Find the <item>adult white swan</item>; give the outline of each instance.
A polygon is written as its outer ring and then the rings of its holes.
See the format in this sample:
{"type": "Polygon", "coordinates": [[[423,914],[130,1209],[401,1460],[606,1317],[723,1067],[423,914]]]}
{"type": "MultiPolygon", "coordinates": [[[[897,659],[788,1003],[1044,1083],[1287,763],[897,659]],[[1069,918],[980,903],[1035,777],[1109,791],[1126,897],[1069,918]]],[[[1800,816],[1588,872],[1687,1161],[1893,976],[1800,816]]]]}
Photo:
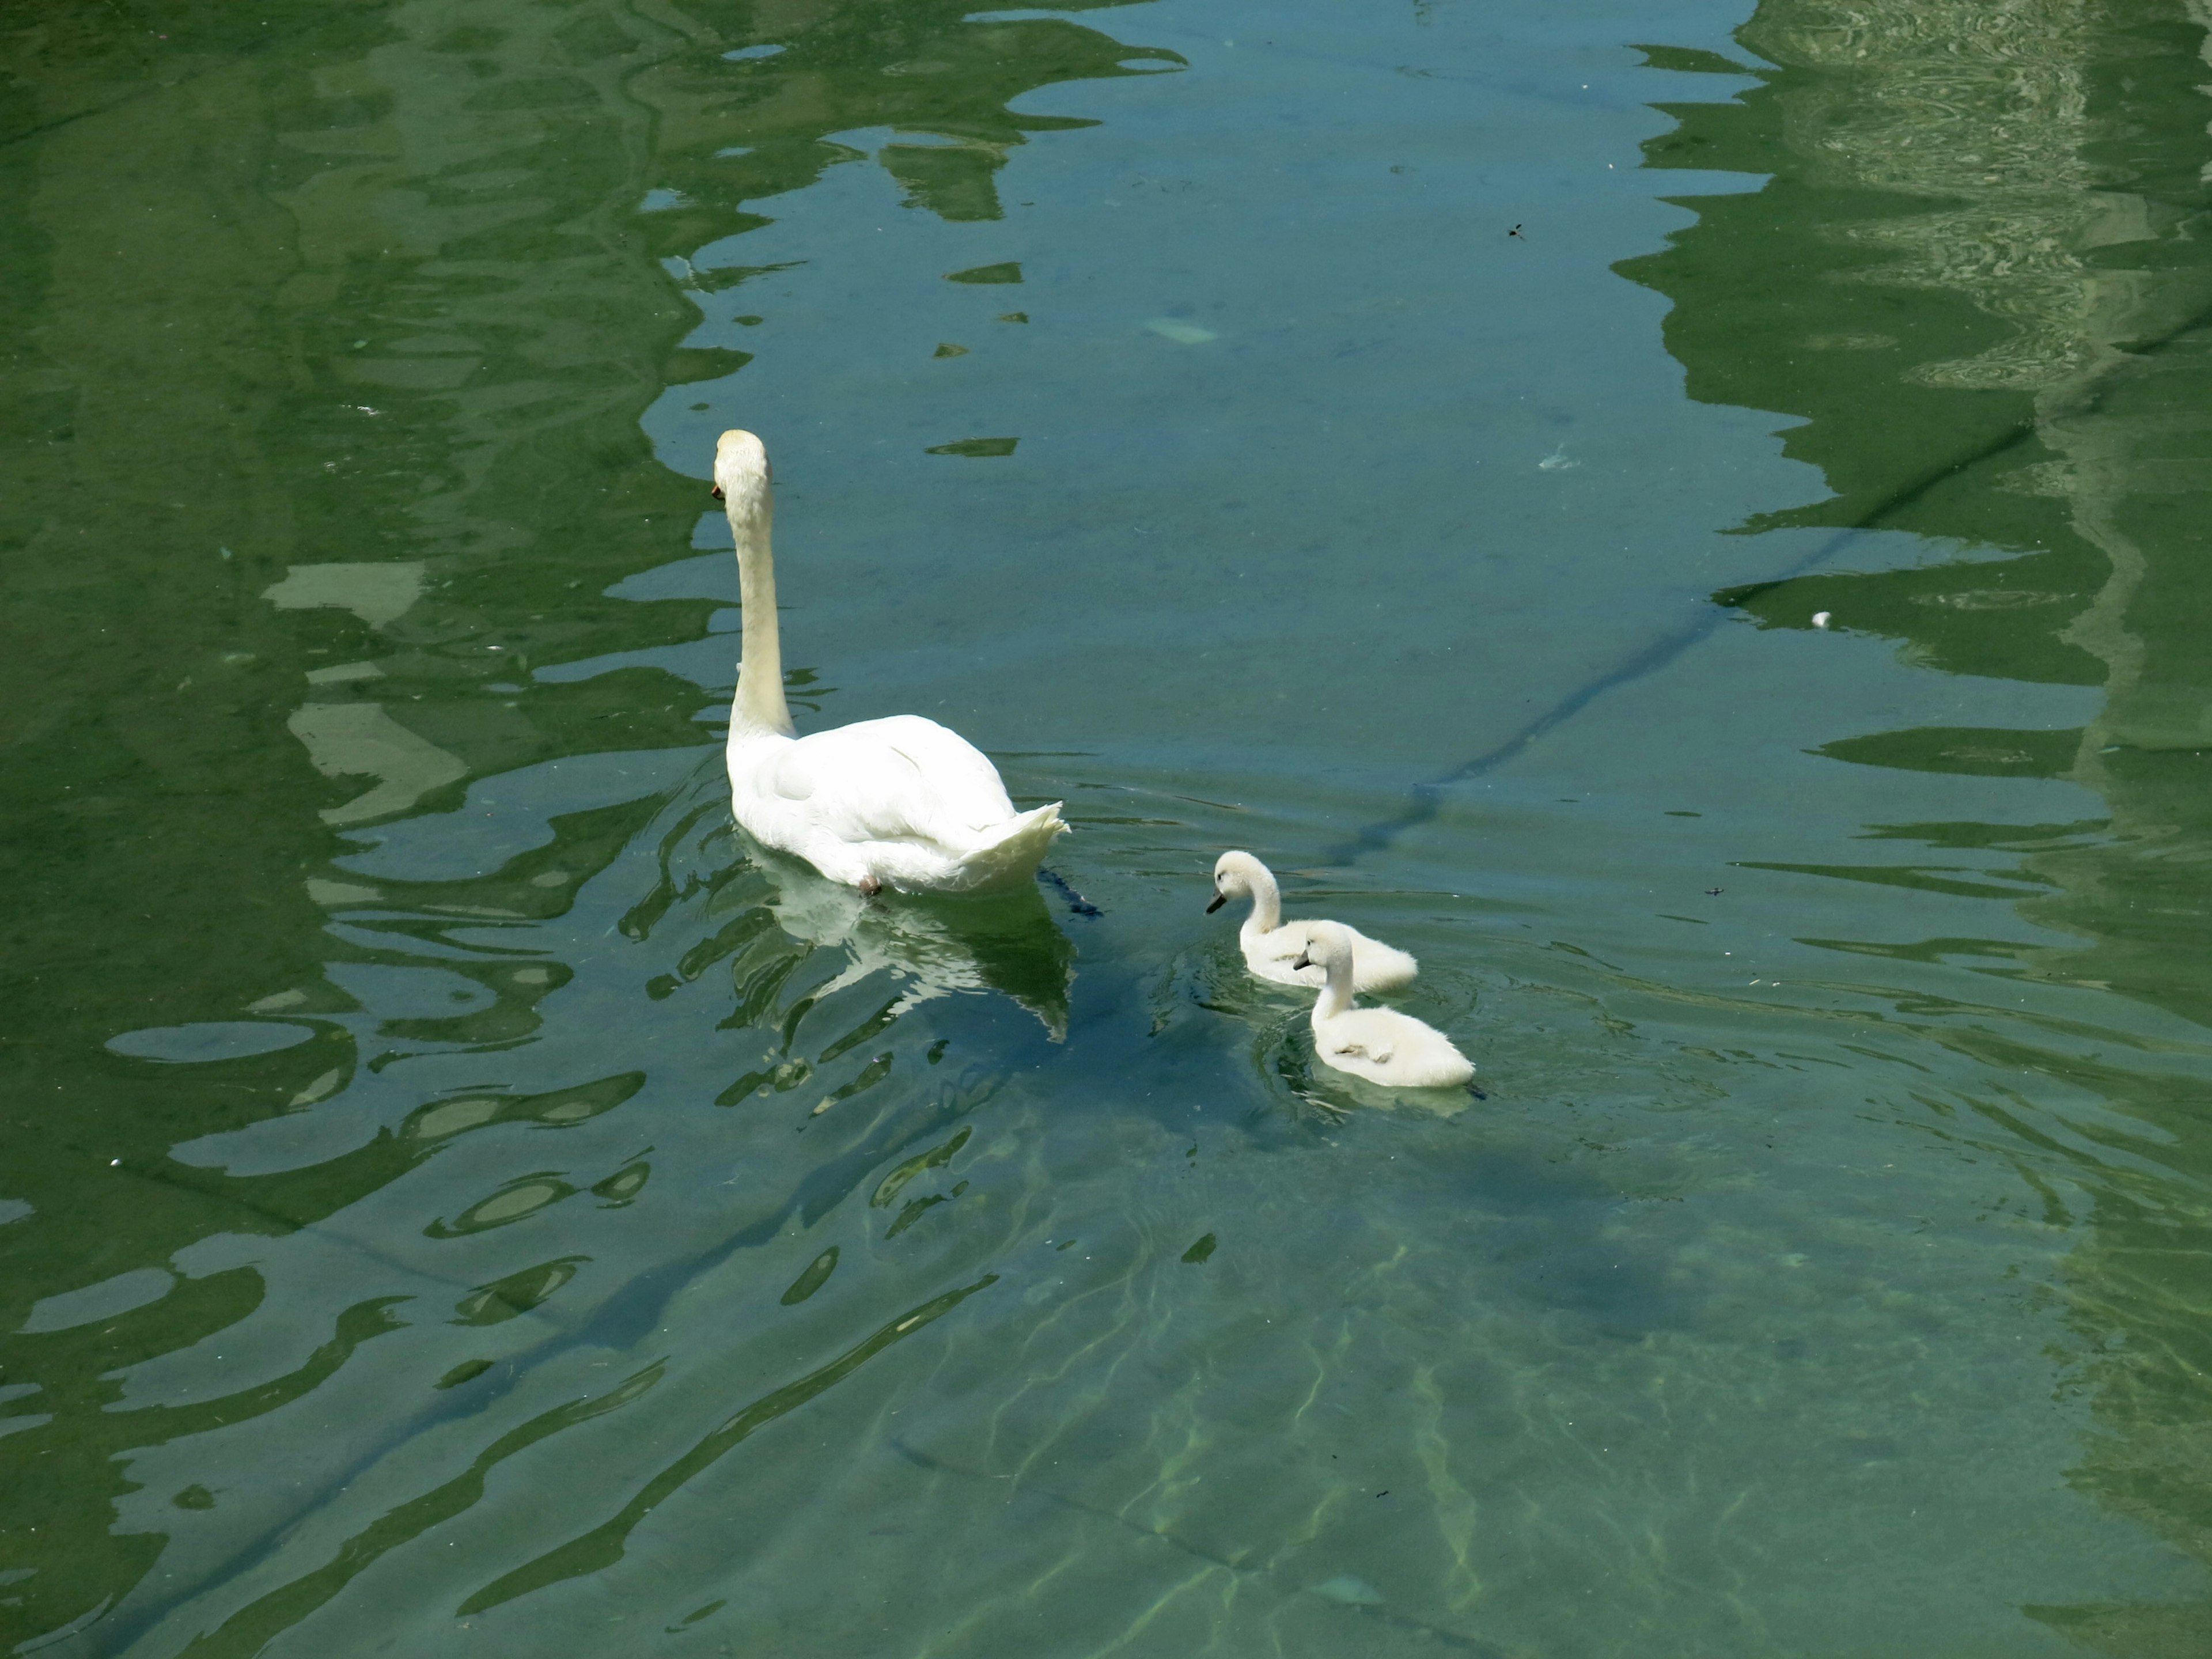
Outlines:
{"type": "Polygon", "coordinates": [[[1352,1007],[1353,945],[1350,930],[1331,921],[1308,924],[1309,945],[1296,967],[1320,966],[1327,977],[1310,1018],[1317,1057],[1326,1065],[1384,1086],[1436,1087],[1462,1085],[1471,1081],[1474,1068],[1443,1035],[1419,1020],[1393,1010],[1352,1007]]]}
{"type": "MultiPolygon", "coordinates": [[[[1220,854],[1214,871],[1215,899],[1206,907],[1209,915],[1235,897],[1250,896],[1254,906],[1239,929],[1239,944],[1249,969],[1256,977],[1286,985],[1320,987],[1326,975],[1318,964],[1300,969],[1293,965],[1306,950],[1310,927],[1323,924],[1304,921],[1283,922],[1278,882],[1263,862],[1248,853],[1233,850],[1220,854]]],[[[1370,994],[1400,988],[1415,978],[1419,966],[1413,957],[1346,927],[1353,951],[1353,989],[1370,994]]]]}
{"type": "Polygon", "coordinates": [[[1029,883],[1050,842],[1065,830],[1058,802],[1018,814],[991,761],[957,733],[927,719],[907,714],[864,721],[800,738],[795,734],[784,695],[771,543],[773,483],[764,446],[752,433],[733,429],[720,435],[715,461],[716,494],[725,501],[740,571],[743,653],[726,752],[735,817],[761,843],[799,855],[830,879],[872,893],[884,886],[915,892],[975,893],[1029,883]]]}

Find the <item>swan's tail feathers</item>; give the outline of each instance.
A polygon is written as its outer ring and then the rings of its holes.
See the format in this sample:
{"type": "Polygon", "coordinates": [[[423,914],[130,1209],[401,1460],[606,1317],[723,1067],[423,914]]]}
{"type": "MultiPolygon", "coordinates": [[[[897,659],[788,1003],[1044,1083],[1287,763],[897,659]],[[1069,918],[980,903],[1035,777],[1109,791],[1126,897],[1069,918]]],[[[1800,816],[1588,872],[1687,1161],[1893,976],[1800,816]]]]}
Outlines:
{"type": "Polygon", "coordinates": [[[940,890],[963,893],[988,892],[1033,883],[1038,866],[1053,841],[1071,828],[1060,817],[1061,803],[1054,802],[1010,818],[986,833],[987,838],[961,857],[952,879],[943,884],[940,890]]]}

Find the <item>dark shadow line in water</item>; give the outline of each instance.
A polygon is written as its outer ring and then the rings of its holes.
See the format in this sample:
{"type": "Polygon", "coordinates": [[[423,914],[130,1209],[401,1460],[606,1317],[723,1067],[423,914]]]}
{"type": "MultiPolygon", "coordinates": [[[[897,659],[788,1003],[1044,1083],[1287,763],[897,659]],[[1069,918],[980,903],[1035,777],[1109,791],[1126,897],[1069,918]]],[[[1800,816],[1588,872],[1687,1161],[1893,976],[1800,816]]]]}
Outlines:
{"type": "MultiPolygon", "coordinates": [[[[1395,815],[1361,828],[1352,838],[1325,851],[1320,863],[1352,864],[1365,854],[1386,849],[1401,835],[1437,817],[1447,789],[1496,770],[1610,691],[1644,678],[1674,661],[1723,623],[1729,614],[1715,598],[1699,601],[1700,610],[1679,626],[1574,690],[1498,744],[1446,773],[1412,786],[1407,804],[1395,815]]],[[[2022,421],[1968,453],[1930,467],[1880,501],[1860,518],[1768,580],[1726,590],[1736,603],[1802,576],[1954,476],[2003,454],[2033,438],[2041,428],[2039,421],[2022,421]]]]}
{"type": "MultiPolygon", "coordinates": [[[[1445,789],[1497,769],[1610,690],[1645,677],[1686,653],[1727,619],[1711,599],[1700,615],[1566,696],[1503,743],[1447,773],[1411,787],[1407,805],[1396,815],[1362,828],[1352,839],[1326,851],[1322,862],[1349,865],[1365,853],[1385,849],[1402,834],[1437,816],[1445,789]]],[[[1804,574],[1953,477],[2007,453],[2039,435],[2049,421],[2098,413],[2105,384],[2143,360],[2153,359],[2189,336],[2212,327],[2212,304],[2206,305],[2165,331],[2117,349],[2124,356],[2066,405],[2017,422],[1969,452],[1929,467],[1877,503],[1862,517],[1771,579],[1726,590],[1732,603],[1740,603],[1804,574]]]]}
{"type": "MultiPolygon", "coordinates": [[[[279,1209],[237,1188],[250,1183],[282,1178],[292,1171],[282,1171],[272,1176],[230,1177],[224,1170],[181,1164],[171,1158],[163,1167],[125,1169],[124,1173],[166,1188],[205,1205],[225,1207],[235,1212],[233,1224],[248,1237],[278,1237],[329,1224],[337,1211],[279,1209]]],[[[330,1236],[354,1252],[392,1271],[416,1280],[430,1280],[464,1292],[477,1288],[461,1279],[444,1277],[379,1248],[356,1235],[332,1231],[330,1236]]],[[[346,1158],[390,1156],[396,1138],[389,1128],[380,1127],[370,1140],[319,1167],[346,1158]]],[[[416,1166],[434,1147],[406,1153],[407,1167],[386,1178],[387,1182],[416,1166]]]]}
{"type": "MultiPolygon", "coordinates": [[[[570,1401],[539,1413],[496,1438],[459,1474],[388,1510],[343,1540],[322,1565],[263,1594],[233,1613],[214,1630],[197,1634],[182,1651],[182,1659],[247,1659],[338,1595],[352,1580],[393,1550],[469,1510],[482,1497],[494,1467],[547,1437],[629,1404],[651,1390],[665,1373],[666,1361],[655,1359],[602,1395],[570,1401]]],[[[464,1615],[595,1566],[555,1571],[580,1554],[613,1553],[600,1566],[620,1559],[626,1534],[658,1503],[757,1429],[814,1398],[885,1347],[928,1324],[998,1279],[988,1274],[976,1283],[941,1295],[886,1324],[824,1367],[753,1402],[663,1472],[608,1523],[501,1577],[463,1604],[464,1615]]]]}
{"type": "MultiPolygon", "coordinates": [[[[433,1396],[405,1415],[386,1433],[325,1478],[288,1513],[182,1584],[170,1583],[158,1597],[139,1610],[123,1606],[102,1631],[109,1651],[121,1652],[182,1607],[222,1583],[235,1581],[275,1557],[307,1517],[320,1511],[392,1455],[431,1429],[465,1416],[484,1416],[518,1389],[526,1376],[562,1352],[596,1345],[613,1350],[640,1341],[659,1326],[667,1306],[684,1287],[744,1249],[769,1244],[795,1215],[809,1226],[860,1186],[876,1168],[981,1107],[1005,1079],[972,1069],[944,1089],[920,1121],[893,1136],[871,1139],[809,1171],[773,1214],[727,1237],[696,1255],[647,1270],[611,1295],[592,1316],[578,1326],[556,1328],[534,1346],[501,1360],[495,1376],[454,1395],[433,1396]]],[[[550,1322],[556,1316],[540,1308],[532,1316],[550,1322]]],[[[370,1250],[371,1259],[398,1266],[370,1250]]]]}
{"type": "Polygon", "coordinates": [[[391,1310],[414,1298],[402,1294],[368,1297],[342,1310],[334,1322],[333,1334],[291,1371],[212,1399],[181,1404],[155,1403],[120,1412],[111,1407],[102,1414],[111,1425],[133,1436],[129,1449],[143,1449],[244,1422],[296,1401],[333,1376],[364,1343],[404,1328],[391,1310]]]}
{"type": "Polygon", "coordinates": [[[182,1659],[247,1659],[336,1597],[353,1579],[392,1550],[468,1510],[482,1498],[490,1471],[501,1462],[550,1436],[625,1406],[650,1390],[663,1375],[665,1361],[656,1359],[602,1395],[570,1401],[541,1413],[496,1438],[459,1474],[390,1509],[343,1540],[323,1565],[269,1590],[234,1612],[213,1630],[198,1632],[182,1650],[182,1659]]]}
{"type": "Polygon", "coordinates": [[[611,1299],[578,1335],[614,1348],[640,1340],[657,1328],[668,1304],[684,1287],[740,1251],[769,1243],[794,1216],[809,1227],[854,1191],[884,1162],[937,1135],[988,1102],[1005,1079],[970,1071],[940,1092],[933,1110],[926,1111],[921,1121],[887,1139],[871,1139],[809,1170],[774,1214],[732,1235],[706,1252],[641,1274],[625,1288],[618,1302],[611,1299]]]}
{"type": "MultiPolygon", "coordinates": [[[[885,1443],[904,1460],[923,1469],[1007,1486],[1011,1494],[1035,1497],[1119,1528],[1249,1580],[1258,1581],[1284,1601],[1310,1591],[1304,1586],[1286,1586],[1271,1567],[1243,1565],[1160,1528],[1154,1528],[1039,1484],[1017,1484],[1012,1478],[966,1468],[926,1453],[894,1437],[885,1443]]],[[[1316,1595],[1321,1603],[1422,1635],[1451,1649],[1483,1656],[1483,1659],[1512,1659],[1509,1649],[1394,1610],[1382,1604],[1342,1601],[1316,1595]]]]}
{"type": "MultiPolygon", "coordinates": [[[[2130,358],[2150,358],[2159,355],[2188,335],[2212,326],[2212,304],[2208,304],[2175,327],[2133,344],[2114,346],[2130,358]]],[[[2065,412],[2071,414],[2094,412],[2100,396],[2094,392],[2084,397],[2081,406],[2065,412]]]]}
{"type": "Polygon", "coordinates": [[[457,1612],[466,1616],[566,1580],[604,1571],[623,1559],[629,1534],[658,1506],[759,1429],[820,1395],[880,1352],[927,1326],[1000,1279],[997,1273],[986,1273],[978,1280],[942,1294],[889,1322],[829,1363],[745,1406],[647,1480],[635,1495],[607,1521],[503,1575],[465,1600],[457,1612]]]}

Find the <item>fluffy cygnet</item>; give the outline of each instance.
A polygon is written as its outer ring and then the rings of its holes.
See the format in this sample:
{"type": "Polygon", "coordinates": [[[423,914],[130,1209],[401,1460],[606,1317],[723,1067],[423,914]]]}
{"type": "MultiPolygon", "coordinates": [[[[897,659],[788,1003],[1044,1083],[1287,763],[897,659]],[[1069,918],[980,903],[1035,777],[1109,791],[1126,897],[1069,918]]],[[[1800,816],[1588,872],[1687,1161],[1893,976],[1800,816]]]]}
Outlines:
{"type": "Polygon", "coordinates": [[[1310,1018],[1317,1057],[1326,1065],[1383,1086],[1441,1087],[1467,1085],[1475,1069],[1443,1035],[1422,1022],[1393,1010],[1352,1007],[1355,936],[1340,924],[1321,921],[1308,924],[1308,947],[1293,967],[1319,966],[1327,977],[1310,1018]]]}
{"type": "MultiPolygon", "coordinates": [[[[1250,896],[1254,905],[1240,928],[1239,944],[1249,970],[1257,977],[1283,984],[1317,988],[1326,981],[1321,967],[1295,965],[1306,951],[1312,921],[1282,921],[1279,890],[1273,873],[1256,857],[1242,851],[1229,851],[1219,856],[1214,871],[1215,899],[1207,908],[1209,915],[1233,898],[1250,896]]],[[[1374,994],[1401,988],[1415,978],[1419,966],[1413,957],[1345,927],[1341,930],[1352,940],[1355,991],[1374,994]]]]}

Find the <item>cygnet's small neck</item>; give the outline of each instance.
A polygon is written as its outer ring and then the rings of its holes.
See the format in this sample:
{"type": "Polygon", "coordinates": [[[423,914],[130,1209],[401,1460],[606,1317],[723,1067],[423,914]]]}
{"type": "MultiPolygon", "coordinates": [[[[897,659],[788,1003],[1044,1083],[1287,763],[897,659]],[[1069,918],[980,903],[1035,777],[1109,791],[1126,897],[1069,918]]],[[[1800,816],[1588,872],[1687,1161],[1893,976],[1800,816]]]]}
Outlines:
{"type": "Polygon", "coordinates": [[[1262,866],[1249,873],[1248,880],[1253,902],[1252,908],[1240,931],[1244,935],[1255,937],[1273,933],[1281,926],[1281,907],[1279,886],[1271,872],[1262,866]]]}
{"type": "Polygon", "coordinates": [[[1334,1018],[1349,1011],[1353,1004],[1354,963],[1349,951],[1331,960],[1326,968],[1326,982],[1319,993],[1312,1015],[1312,1021],[1316,1029],[1324,1022],[1334,1018]]]}

